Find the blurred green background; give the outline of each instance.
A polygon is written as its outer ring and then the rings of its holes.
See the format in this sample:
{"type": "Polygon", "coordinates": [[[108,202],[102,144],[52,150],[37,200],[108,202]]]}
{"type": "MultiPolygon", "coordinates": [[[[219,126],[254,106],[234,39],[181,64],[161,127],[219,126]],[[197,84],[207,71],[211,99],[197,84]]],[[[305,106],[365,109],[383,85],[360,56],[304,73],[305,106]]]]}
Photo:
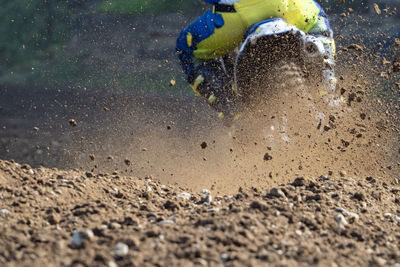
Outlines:
{"type": "MultiPolygon", "coordinates": [[[[0,0],[0,84],[25,86],[70,87],[95,87],[99,89],[150,89],[155,88],[166,89],[171,78],[181,79],[174,53],[174,41],[180,30],[208,7],[203,1],[171,0],[44,0],[0,0]]],[[[320,0],[322,7],[328,8],[330,13],[342,13],[350,7],[362,13],[367,11],[368,1],[334,0],[335,1],[320,0]]]]}

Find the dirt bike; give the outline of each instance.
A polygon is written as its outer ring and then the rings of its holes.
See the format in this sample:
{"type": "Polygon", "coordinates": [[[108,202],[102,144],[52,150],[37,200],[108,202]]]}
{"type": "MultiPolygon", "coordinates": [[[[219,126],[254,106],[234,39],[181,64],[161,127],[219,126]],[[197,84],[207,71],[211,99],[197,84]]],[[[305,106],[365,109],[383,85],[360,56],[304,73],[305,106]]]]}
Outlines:
{"type": "Polygon", "coordinates": [[[244,41],[233,54],[220,59],[223,71],[230,78],[239,99],[240,110],[246,113],[246,119],[250,116],[257,119],[266,118],[262,123],[250,123],[245,127],[253,127],[261,124],[267,126],[262,129],[264,139],[270,139],[270,145],[274,146],[278,134],[285,143],[289,143],[293,135],[305,128],[314,127],[321,127],[325,118],[323,103],[319,99],[334,99],[330,97],[334,92],[325,91],[323,72],[329,52],[321,41],[314,36],[308,35],[294,26],[279,18],[264,21],[250,27],[246,33],[244,41]]]}

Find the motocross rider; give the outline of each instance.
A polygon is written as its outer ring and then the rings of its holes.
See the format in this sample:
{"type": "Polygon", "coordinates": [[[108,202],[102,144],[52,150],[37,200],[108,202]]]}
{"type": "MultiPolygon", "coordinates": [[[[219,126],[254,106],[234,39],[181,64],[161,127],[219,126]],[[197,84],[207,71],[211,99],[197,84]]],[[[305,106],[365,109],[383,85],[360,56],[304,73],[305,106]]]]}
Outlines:
{"type": "Polygon", "coordinates": [[[313,35],[322,41],[327,52],[324,58],[324,67],[323,74],[327,91],[335,91],[336,82],[334,71],[334,63],[335,45],[331,28],[325,12],[315,1],[311,0],[203,0],[213,5],[211,10],[206,12],[182,31],[177,40],[176,48],[181,65],[189,83],[196,95],[203,97],[219,114],[220,119],[232,121],[239,115],[236,103],[238,98],[235,89],[230,82],[223,62],[224,58],[239,45],[249,27],[264,20],[275,18],[282,18],[288,23],[309,34],[313,35]]]}

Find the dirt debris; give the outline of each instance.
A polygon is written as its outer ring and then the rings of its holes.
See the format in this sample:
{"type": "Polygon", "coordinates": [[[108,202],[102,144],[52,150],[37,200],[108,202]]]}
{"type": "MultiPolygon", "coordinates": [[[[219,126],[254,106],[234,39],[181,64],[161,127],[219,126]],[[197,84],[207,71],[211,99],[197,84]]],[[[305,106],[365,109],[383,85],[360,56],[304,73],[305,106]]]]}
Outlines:
{"type": "Polygon", "coordinates": [[[215,196],[209,201],[200,201],[205,195],[212,196],[209,190],[197,194],[176,186],[164,185],[150,178],[145,179],[119,175],[99,174],[88,176],[83,172],[41,168],[33,169],[26,165],[0,160],[0,195],[1,199],[0,226],[0,265],[5,266],[107,266],[199,266],[257,266],[261,265],[320,266],[334,263],[339,266],[376,266],[380,265],[391,266],[400,263],[400,205],[400,185],[380,182],[372,177],[356,180],[348,178],[330,179],[326,177],[293,179],[292,183],[268,189],[252,187],[240,189],[235,195],[215,196]]]}
{"type": "Polygon", "coordinates": [[[76,123],[75,119],[71,119],[67,122],[69,122],[70,126],[75,127],[77,126],[77,121],[76,123]]]}

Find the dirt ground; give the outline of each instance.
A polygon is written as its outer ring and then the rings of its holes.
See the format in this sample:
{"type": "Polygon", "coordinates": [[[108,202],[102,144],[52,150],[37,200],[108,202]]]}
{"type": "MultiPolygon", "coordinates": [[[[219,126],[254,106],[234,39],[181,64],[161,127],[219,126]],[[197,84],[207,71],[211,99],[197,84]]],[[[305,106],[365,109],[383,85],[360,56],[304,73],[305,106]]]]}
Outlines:
{"type": "MultiPolygon", "coordinates": [[[[400,184],[397,122],[384,104],[381,108],[378,100],[370,97],[367,84],[359,83],[360,75],[342,78],[339,97],[342,101],[341,106],[324,110],[326,117],[323,123],[316,121],[309,103],[313,102],[320,111],[321,100],[317,98],[286,98],[284,106],[273,106],[276,117],[284,114],[289,123],[283,134],[290,136],[291,142],[281,142],[282,132],[277,133],[275,147],[259,136],[246,134],[248,121],[240,121],[232,128],[224,127],[204,104],[193,98],[187,99],[156,95],[95,95],[81,92],[80,101],[70,103],[67,95],[48,95],[56,103],[55,112],[40,110],[49,108],[44,105],[25,105],[4,107],[3,112],[9,111],[2,139],[7,154],[19,157],[20,162],[33,161],[36,165],[59,166],[63,169],[36,168],[13,161],[0,161],[0,265],[5,266],[301,266],[397,266],[400,262],[400,184]],[[32,124],[24,123],[26,133],[22,132],[15,119],[22,114],[32,124]],[[42,121],[28,119],[34,111],[44,116],[42,121]]],[[[251,124],[263,123],[267,126],[255,129],[269,129],[269,118],[251,124]]],[[[15,89],[8,97],[18,97],[15,89]]]]}
{"type": "Polygon", "coordinates": [[[0,264],[5,266],[233,266],[397,266],[400,262],[400,188],[398,183],[385,183],[370,177],[359,179],[346,178],[332,179],[323,176],[315,179],[298,178],[270,189],[258,186],[243,188],[233,195],[215,195],[206,190],[194,193],[187,189],[177,186],[166,186],[148,177],[138,178],[118,173],[108,174],[94,174],[90,172],[60,170],[43,168],[33,169],[29,166],[0,160],[0,196],[1,200],[0,219],[0,264]]]}
{"type": "MultiPolygon", "coordinates": [[[[359,35],[338,29],[338,90],[335,97],[340,104],[332,107],[312,88],[297,86],[279,95],[260,109],[256,118],[243,117],[231,127],[225,127],[210,108],[199,98],[166,92],[106,92],[78,86],[56,90],[39,87],[0,87],[0,266],[318,266],[400,266],[400,159],[398,77],[394,72],[393,62],[382,60],[380,52],[373,51],[359,35]]],[[[172,26],[162,37],[170,47],[176,30],[172,26]]],[[[96,50],[103,63],[114,58],[96,50]]],[[[140,66],[134,66],[133,73],[140,74],[140,66]]],[[[157,58],[151,58],[152,64],[158,65],[157,58]]],[[[122,61],[129,65],[130,59],[126,58],[122,61]]],[[[177,13],[177,19],[185,19],[177,13]]]]}

